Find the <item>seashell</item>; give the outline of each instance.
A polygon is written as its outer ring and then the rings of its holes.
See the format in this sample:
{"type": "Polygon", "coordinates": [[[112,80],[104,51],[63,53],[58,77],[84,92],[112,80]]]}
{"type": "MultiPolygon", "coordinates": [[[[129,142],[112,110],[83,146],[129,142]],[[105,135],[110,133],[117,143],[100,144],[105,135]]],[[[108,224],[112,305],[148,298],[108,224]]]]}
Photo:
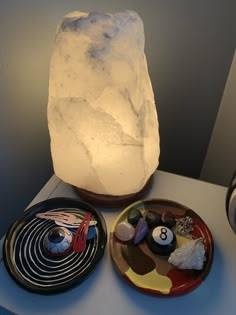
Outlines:
{"type": "Polygon", "coordinates": [[[194,239],[196,240],[191,240],[184,244],[173,252],[171,254],[169,257],[168,262],[180,269],[194,269],[199,270],[203,269],[203,265],[205,260],[206,260],[205,254],[205,250],[203,242],[203,239],[194,239]]]}

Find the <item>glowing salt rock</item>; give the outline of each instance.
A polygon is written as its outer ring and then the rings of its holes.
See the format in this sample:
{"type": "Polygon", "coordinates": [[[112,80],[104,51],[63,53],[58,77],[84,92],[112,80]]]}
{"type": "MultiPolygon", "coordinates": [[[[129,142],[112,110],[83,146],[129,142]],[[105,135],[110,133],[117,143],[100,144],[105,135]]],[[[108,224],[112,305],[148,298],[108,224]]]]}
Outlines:
{"type": "Polygon", "coordinates": [[[51,141],[51,150],[55,174],[64,181],[80,188],[99,194],[118,196],[135,193],[141,190],[158,166],[159,154],[159,143],[158,122],[153,92],[148,72],[144,48],[144,33],[142,19],[134,12],[130,11],[114,14],[106,14],[94,12],[88,14],[76,11],[64,16],[58,27],[51,61],[48,108],[48,123],[51,141]]]}

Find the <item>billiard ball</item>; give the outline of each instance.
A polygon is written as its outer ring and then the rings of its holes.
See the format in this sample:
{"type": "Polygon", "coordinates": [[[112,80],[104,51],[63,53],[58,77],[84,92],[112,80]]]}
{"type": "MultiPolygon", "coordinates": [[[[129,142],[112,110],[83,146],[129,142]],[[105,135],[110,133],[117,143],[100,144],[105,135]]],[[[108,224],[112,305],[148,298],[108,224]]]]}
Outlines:
{"type": "Polygon", "coordinates": [[[147,236],[147,244],[150,250],[154,253],[160,255],[166,256],[170,255],[170,253],[174,251],[176,247],[176,237],[173,231],[167,227],[165,226],[157,226],[150,230],[147,236]]]}

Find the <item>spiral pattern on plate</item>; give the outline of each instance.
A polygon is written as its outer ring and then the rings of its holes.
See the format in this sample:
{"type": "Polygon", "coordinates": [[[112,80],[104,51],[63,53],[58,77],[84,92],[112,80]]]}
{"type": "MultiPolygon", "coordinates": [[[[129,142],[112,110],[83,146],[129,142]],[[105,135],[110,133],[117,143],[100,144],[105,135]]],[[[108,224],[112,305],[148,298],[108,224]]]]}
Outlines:
{"type": "MultiPolygon", "coordinates": [[[[66,255],[58,256],[51,256],[44,247],[44,238],[55,225],[54,221],[41,219],[35,217],[24,225],[17,235],[14,243],[12,260],[19,275],[26,281],[34,286],[48,288],[66,284],[76,278],[80,277],[88,271],[98,249],[99,229],[95,226],[96,230],[96,234],[94,238],[87,241],[85,250],[81,253],[75,253],[72,248],[66,255]]],[[[76,215],[81,216],[81,220],[85,216],[85,211],[76,209],[76,215]]],[[[71,209],[67,209],[67,212],[75,213],[75,210],[71,209]]],[[[53,211],[61,211],[65,209],[54,209],[53,211]]],[[[76,230],[75,228],[72,234],[75,234],[76,230]]]]}

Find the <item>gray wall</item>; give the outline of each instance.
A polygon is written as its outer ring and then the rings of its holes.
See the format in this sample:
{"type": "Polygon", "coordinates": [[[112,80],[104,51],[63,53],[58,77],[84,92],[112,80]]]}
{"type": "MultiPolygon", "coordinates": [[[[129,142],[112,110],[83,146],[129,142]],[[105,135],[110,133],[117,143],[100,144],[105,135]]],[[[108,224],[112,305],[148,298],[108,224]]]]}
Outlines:
{"type": "Polygon", "coordinates": [[[161,146],[160,169],[195,177],[199,176],[218,109],[235,48],[236,30],[236,21],[235,17],[236,5],[235,0],[180,0],[176,1],[140,0],[105,1],[85,0],[69,0],[65,1],[53,0],[30,1],[26,0],[2,0],[0,5],[0,163],[1,204],[0,209],[0,234],[4,233],[8,226],[22,211],[51,175],[53,171],[50,157],[46,113],[48,86],[48,71],[56,25],[61,16],[73,10],[90,11],[95,10],[113,12],[131,8],[140,14],[144,22],[146,37],[146,53],[149,66],[149,70],[155,93],[160,124],[161,146]]]}
{"type": "Polygon", "coordinates": [[[236,169],[236,50],[230,70],[226,85],[217,117],[216,122],[214,127],[206,156],[201,173],[201,179],[228,186],[233,174],[236,169]]]}

